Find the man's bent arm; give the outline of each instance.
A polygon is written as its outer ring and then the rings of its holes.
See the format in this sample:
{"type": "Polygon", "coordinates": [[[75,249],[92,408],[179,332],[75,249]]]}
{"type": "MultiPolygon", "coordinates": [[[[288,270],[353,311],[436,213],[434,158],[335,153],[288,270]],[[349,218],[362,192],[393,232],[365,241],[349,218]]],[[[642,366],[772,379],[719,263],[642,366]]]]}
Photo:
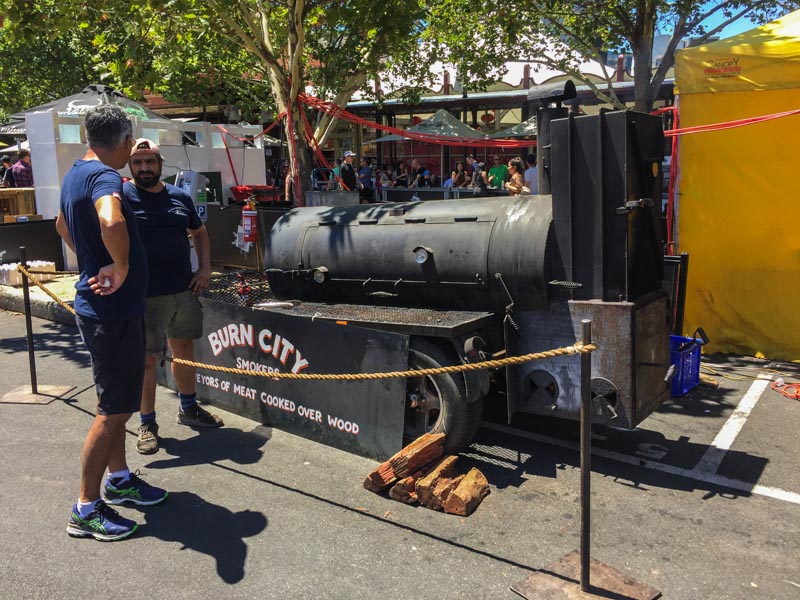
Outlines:
{"type": "Polygon", "coordinates": [[[192,237],[193,246],[195,250],[198,260],[198,270],[194,275],[189,285],[190,288],[194,294],[198,294],[205,289],[207,289],[210,277],[210,242],[206,226],[202,225],[198,229],[192,230],[188,230],[192,237]]]}
{"type": "Polygon", "coordinates": [[[56,229],[58,233],[62,239],[72,251],[74,253],[76,253],[74,242],[71,237],[63,212],[60,211],[56,220],[56,229]]]}
{"type": "Polygon", "coordinates": [[[107,295],[112,293],[120,288],[128,274],[130,242],[127,230],[127,225],[123,214],[121,201],[113,195],[104,195],[95,202],[95,206],[99,220],[102,240],[113,262],[109,265],[102,266],[97,275],[88,281],[92,290],[97,294],[107,295]]]}

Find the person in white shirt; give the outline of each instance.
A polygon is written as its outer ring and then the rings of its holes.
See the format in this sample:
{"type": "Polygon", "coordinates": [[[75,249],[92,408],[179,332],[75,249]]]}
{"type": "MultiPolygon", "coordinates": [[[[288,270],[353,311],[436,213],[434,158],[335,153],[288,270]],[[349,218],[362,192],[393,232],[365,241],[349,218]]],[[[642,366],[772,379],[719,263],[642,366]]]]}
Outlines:
{"type": "Polygon", "coordinates": [[[538,194],[538,170],[536,164],[536,155],[532,153],[527,156],[526,160],[528,167],[525,171],[524,178],[525,186],[529,189],[531,194],[535,195],[538,194]]]}

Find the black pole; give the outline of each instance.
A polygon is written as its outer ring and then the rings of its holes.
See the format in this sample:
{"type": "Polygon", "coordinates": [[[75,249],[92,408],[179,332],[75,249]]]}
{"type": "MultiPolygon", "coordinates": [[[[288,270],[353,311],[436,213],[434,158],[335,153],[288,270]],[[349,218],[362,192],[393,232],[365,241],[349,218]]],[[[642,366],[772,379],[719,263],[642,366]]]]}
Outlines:
{"type": "MultiPolygon", "coordinates": [[[[29,288],[28,279],[23,273],[22,279],[25,315],[27,335],[27,341],[31,382],[31,393],[35,395],[38,394],[38,389],[36,371],[33,337],[31,312],[30,293],[29,288]]],[[[19,249],[20,264],[27,269],[26,247],[22,245],[19,249]]]]}
{"type": "Polygon", "coordinates": [[[675,316],[675,320],[673,328],[673,334],[683,336],[683,330],[685,310],[686,292],[686,288],[688,276],[688,270],[689,254],[684,252],[679,255],[678,293],[675,301],[676,307],[675,316]]]}
{"type": "MultiPolygon", "coordinates": [[[[583,592],[590,593],[590,485],[591,461],[591,352],[581,354],[581,410],[580,414],[581,434],[580,444],[581,494],[581,524],[580,547],[581,570],[580,575],[580,587],[583,592]]],[[[584,345],[591,343],[591,320],[585,319],[582,322],[582,341],[584,345]]]]}

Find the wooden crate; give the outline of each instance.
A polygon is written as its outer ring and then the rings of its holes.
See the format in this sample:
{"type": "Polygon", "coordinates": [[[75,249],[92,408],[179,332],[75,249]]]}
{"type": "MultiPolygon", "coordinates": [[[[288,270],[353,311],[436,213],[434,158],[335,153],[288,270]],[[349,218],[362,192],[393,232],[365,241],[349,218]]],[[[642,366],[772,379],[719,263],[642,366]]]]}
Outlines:
{"type": "Polygon", "coordinates": [[[35,192],[34,188],[0,188],[0,214],[16,215],[27,214],[36,214],[35,192]]]}

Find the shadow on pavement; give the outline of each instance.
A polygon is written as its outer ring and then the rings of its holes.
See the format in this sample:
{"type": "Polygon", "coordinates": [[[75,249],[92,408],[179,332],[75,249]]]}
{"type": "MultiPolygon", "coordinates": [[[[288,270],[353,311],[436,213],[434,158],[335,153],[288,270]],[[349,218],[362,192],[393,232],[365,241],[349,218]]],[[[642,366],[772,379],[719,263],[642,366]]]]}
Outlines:
{"type": "MultiPolygon", "coordinates": [[[[536,477],[555,478],[560,470],[579,469],[577,425],[573,424],[575,436],[557,436],[568,443],[574,443],[574,447],[552,445],[546,441],[523,438],[485,429],[480,430],[473,445],[462,454],[463,462],[459,464],[459,471],[464,472],[472,466],[479,468],[485,475],[490,483],[500,489],[519,486],[525,481],[536,477]]],[[[616,483],[648,493],[650,488],[660,488],[691,492],[702,489],[707,492],[704,498],[718,496],[730,499],[752,495],[747,491],[727,487],[698,479],[686,474],[664,472],[594,454],[592,458],[592,471],[612,480],[616,483]]],[[[676,440],[670,440],[656,432],[646,432],[649,440],[659,440],[661,444],[649,443],[650,449],[663,448],[677,460],[659,460],[654,456],[630,456],[642,465],[648,460],[654,460],[670,467],[690,471],[702,457],[710,446],[691,442],[685,435],[676,440]],[[687,461],[687,466],[674,464],[687,461]]],[[[726,457],[738,463],[745,462],[750,466],[746,479],[740,480],[747,485],[756,485],[769,460],[765,458],[742,452],[730,450],[726,457]]],[[[600,452],[611,444],[593,441],[593,448],[600,452]]],[[[617,445],[612,451],[631,455],[617,445]]],[[[597,427],[595,434],[603,429],[597,427]]]]}
{"type": "Polygon", "coordinates": [[[234,513],[224,507],[213,504],[190,492],[173,492],[162,505],[141,508],[147,524],[139,529],[139,535],[182,544],[181,550],[188,549],[214,557],[218,575],[225,582],[231,584],[239,582],[244,578],[247,553],[248,548],[244,538],[256,536],[268,526],[268,518],[261,512],[246,510],[234,513]]]}
{"type": "Polygon", "coordinates": [[[147,467],[156,469],[208,464],[214,462],[228,460],[240,465],[257,463],[263,455],[263,447],[271,437],[271,428],[260,426],[249,432],[243,432],[237,429],[224,427],[219,429],[197,430],[195,436],[182,440],[165,437],[161,437],[159,453],[153,456],[154,460],[146,465],[147,467]]]}
{"type": "MultiPolygon", "coordinates": [[[[91,367],[90,357],[84,346],[77,328],[50,322],[45,322],[34,333],[34,348],[37,359],[53,356],[66,360],[80,367],[91,367]]],[[[4,354],[27,353],[27,342],[26,335],[17,337],[8,337],[0,339],[0,351],[4,354]]]]}

